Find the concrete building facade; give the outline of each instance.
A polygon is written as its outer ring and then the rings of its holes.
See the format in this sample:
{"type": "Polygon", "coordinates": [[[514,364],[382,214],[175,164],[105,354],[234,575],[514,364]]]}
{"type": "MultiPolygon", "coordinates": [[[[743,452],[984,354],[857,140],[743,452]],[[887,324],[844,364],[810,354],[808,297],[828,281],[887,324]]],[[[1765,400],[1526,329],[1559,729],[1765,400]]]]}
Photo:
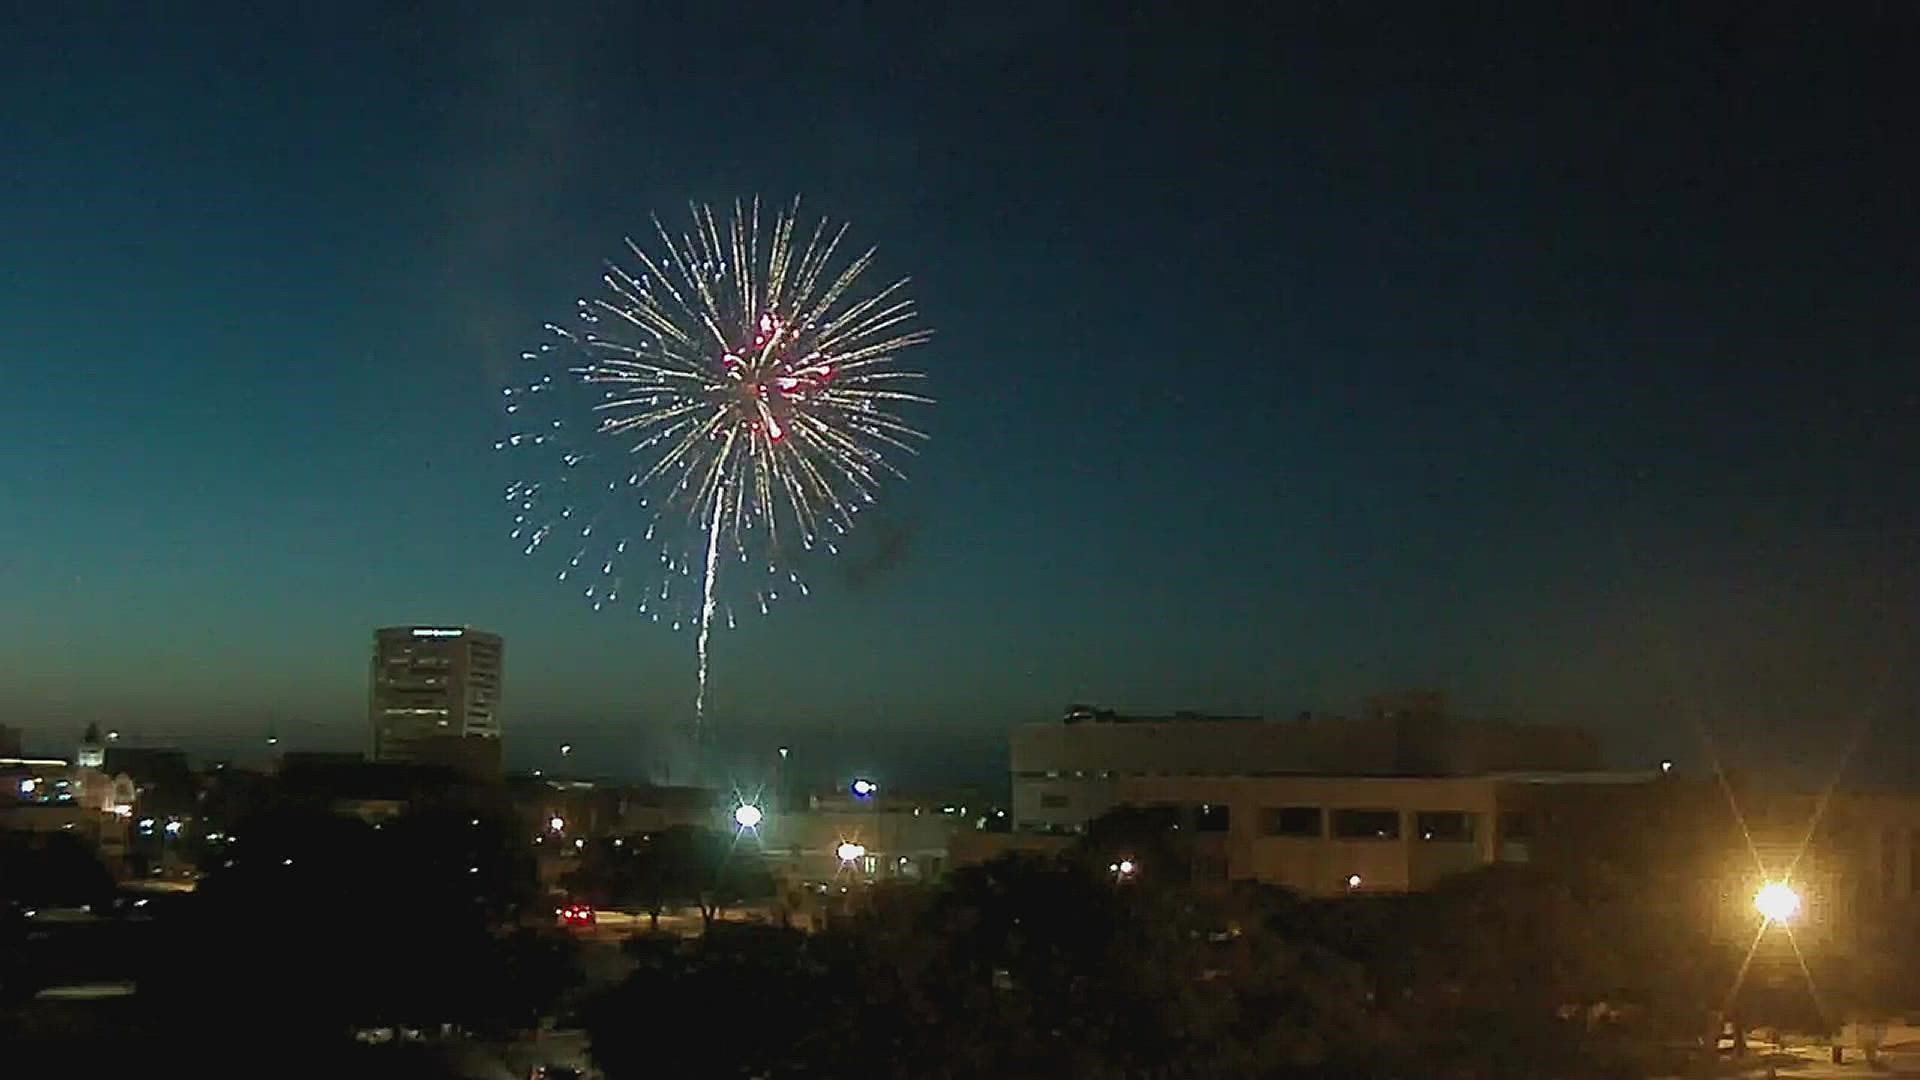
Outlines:
{"type": "Polygon", "coordinates": [[[375,632],[370,675],[369,714],[372,759],[381,762],[414,762],[433,755],[433,747],[444,747],[448,740],[473,739],[497,740],[500,736],[504,669],[503,644],[499,636],[465,627],[406,626],[382,628],[375,632]]]}
{"type": "MultiPolygon", "coordinates": [[[[1119,778],[1106,789],[1113,806],[1159,809],[1192,850],[1194,882],[1202,886],[1247,882],[1282,886],[1306,895],[1327,896],[1349,893],[1425,891],[1449,875],[1494,863],[1530,861],[1541,824],[1537,817],[1545,789],[1640,787],[1658,782],[1658,772],[1638,773],[1494,774],[1462,777],[1321,775],[1119,778]]],[[[1051,840],[1053,850],[1066,850],[1074,838],[1060,831],[1032,830],[981,845],[986,856],[999,848],[1034,849],[1029,840],[1051,840]]]]}
{"type": "Polygon", "coordinates": [[[1138,800],[1159,782],[1257,780],[1297,777],[1391,778],[1484,776],[1512,772],[1591,772],[1599,767],[1599,750],[1593,737],[1576,729],[1458,719],[1448,715],[1438,694],[1375,697],[1360,718],[1303,716],[1284,721],[1185,714],[1139,718],[1075,705],[1061,721],[1018,727],[1011,740],[1012,804],[1015,831],[1074,833],[1111,807],[1138,800]]]}
{"type": "Polygon", "coordinates": [[[769,871],[791,888],[824,890],[894,880],[933,880],[947,871],[951,838],[974,827],[949,798],[885,791],[862,799],[840,789],[815,793],[787,808],[769,807],[769,813],[751,838],[768,862],[769,871]]]}

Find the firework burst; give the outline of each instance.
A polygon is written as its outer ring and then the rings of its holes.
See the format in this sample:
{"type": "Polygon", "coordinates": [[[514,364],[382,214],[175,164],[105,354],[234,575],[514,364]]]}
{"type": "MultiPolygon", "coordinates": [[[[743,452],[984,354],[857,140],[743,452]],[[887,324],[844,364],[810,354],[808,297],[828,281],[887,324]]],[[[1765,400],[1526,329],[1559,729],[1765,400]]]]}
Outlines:
{"type": "Polygon", "coordinates": [[[691,228],[676,235],[654,219],[657,249],[627,240],[632,263],[608,266],[600,296],[580,299],[571,325],[547,324],[548,341],[522,355],[524,376],[503,391],[512,432],[496,446],[535,459],[534,476],[507,486],[516,538],[529,556],[554,548],[565,556],[557,577],[578,586],[596,610],[626,607],[672,628],[697,630],[696,725],[705,712],[710,633],[716,622],[732,626],[740,609],[763,613],[784,596],[808,594],[803,565],[814,552],[831,555],[888,478],[903,476],[895,460],[927,437],[898,411],[931,400],[913,389],[924,375],[898,366],[899,354],[928,340],[902,278],[877,289],[864,288],[874,251],[841,258],[845,225],[800,227],[798,200],[763,226],[758,199],[724,217],[703,204],[691,207],[691,228]]]}

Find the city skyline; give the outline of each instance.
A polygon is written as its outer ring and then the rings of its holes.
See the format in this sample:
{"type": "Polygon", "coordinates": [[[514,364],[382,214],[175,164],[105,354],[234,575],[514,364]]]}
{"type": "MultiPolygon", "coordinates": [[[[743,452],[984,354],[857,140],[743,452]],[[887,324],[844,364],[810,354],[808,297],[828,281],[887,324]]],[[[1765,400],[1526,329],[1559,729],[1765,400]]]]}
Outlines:
{"type": "MultiPolygon", "coordinates": [[[[1764,31],[1685,14],[1653,27],[1424,13],[1388,25],[1324,10],[1210,24],[1064,7],[1024,15],[838,16],[776,39],[717,15],[338,12],[236,25],[33,10],[0,48],[0,111],[17,151],[7,169],[9,379],[0,478],[10,501],[0,572],[0,723],[68,741],[87,721],[208,740],[362,730],[367,631],[429,619],[488,627],[516,644],[508,749],[588,735],[634,756],[691,708],[691,639],[581,605],[509,541],[493,403],[511,362],[661,207],[794,191],[880,246],[880,267],[907,273],[941,338],[926,349],[938,407],[927,451],[808,601],[715,639],[712,721],[724,740],[871,729],[933,758],[1084,699],[1125,709],[1290,713],[1406,686],[1446,689],[1466,712],[1591,726],[1623,755],[1694,756],[1698,721],[1734,755],[1831,753],[1855,725],[1898,734],[1915,725],[1920,368],[1909,304],[1919,237],[1896,58],[1867,48],[1845,12],[1793,29],[1791,50],[1763,48],[1764,31]],[[703,58],[633,46],[634,42],[734,40],[742,62],[790,77],[704,95],[703,58]],[[128,77],[102,82],[68,64],[66,40],[128,77]]],[[[1876,763],[1914,765],[1899,739],[1876,763]]]]}

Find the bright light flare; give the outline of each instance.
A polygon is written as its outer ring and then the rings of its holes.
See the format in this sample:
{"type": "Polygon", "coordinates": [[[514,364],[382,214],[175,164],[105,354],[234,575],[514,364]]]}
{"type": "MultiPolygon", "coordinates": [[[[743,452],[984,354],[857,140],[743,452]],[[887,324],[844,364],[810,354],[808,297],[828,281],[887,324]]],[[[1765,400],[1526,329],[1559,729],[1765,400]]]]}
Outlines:
{"type": "Polygon", "coordinates": [[[762,809],[750,803],[742,803],[733,811],[733,820],[740,829],[754,829],[764,820],[762,809]]]}
{"type": "Polygon", "coordinates": [[[866,855],[867,851],[864,845],[850,841],[843,841],[836,849],[836,854],[842,863],[852,863],[866,855]]]}
{"type": "Polygon", "coordinates": [[[1795,920],[1802,912],[1802,899],[1798,892],[1785,882],[1769,882],[1760,888],[1754,898],[1754,909],[1772,924],[1788,924],[1795,920]]]}

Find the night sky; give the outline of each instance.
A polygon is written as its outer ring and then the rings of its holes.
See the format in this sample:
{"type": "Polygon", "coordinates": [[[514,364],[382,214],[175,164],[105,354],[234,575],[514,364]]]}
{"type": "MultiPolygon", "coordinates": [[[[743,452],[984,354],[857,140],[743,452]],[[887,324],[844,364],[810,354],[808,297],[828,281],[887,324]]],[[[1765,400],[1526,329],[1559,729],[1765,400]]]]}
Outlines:
{"type": "Polygon", "coordinates": [[[276,729],[286,742],[343,745],[362,738],[370,629],[408,621],[469,622],[507,637],[510,758],[534,764],[572,737],[610,770],[644,765],[646,733],[691,708],[694,643],[627,615],[594,614],[508,540],[497,394],[513,358],[592,286],[625,237],[697,200],[797,194],[881,248],[880,273],[909,273],[938,341],[916,358],[934,377],[933,443],[813,598],[717,639],[714,722],[738,746],[793,740],[824,760],[886,771],[990,762],[1010,725],[1085,699],[1127,709],[1346,710],[1377,688],[1443,687],[1466,712],[1595,726],[1620,761],[1699,756],[1696,721],[1733,757],[1832,757],[1867,722],[1876,764],[1914,763],[1920,381],[1915,9],[1899,4],[1735,5],[1740,14],[1546,15],[1531,5],[1284,5],[1291,13],[1229,19],[1034,3],[1014,5],[740,7],[675,17],[638,3],[508,12],[481,5],[259,6],[15,5],[0,17],[0,718],[52,743],[94,718],[152,739],[208,746],[276,729]]]}

